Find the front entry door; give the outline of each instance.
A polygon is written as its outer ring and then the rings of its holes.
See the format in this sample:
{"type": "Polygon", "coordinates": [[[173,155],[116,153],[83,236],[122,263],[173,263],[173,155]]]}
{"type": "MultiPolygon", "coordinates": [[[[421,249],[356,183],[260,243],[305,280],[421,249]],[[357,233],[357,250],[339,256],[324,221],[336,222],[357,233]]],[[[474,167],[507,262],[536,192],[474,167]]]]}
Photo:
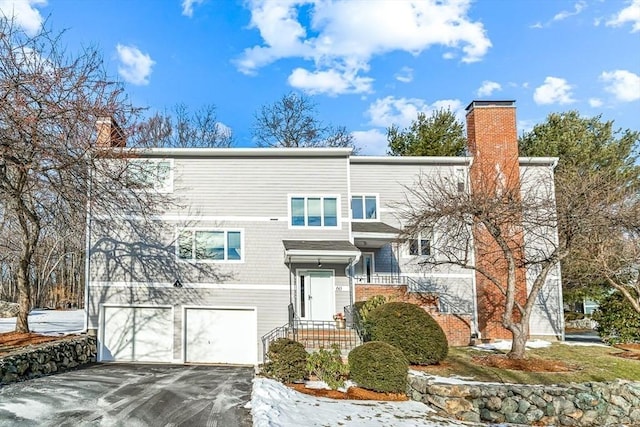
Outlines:
{"type": "Polygon", "coordinates": [[[316,270],[318,271],[304,271],[299,273],[298,298],[298,314],[301,319],[310,320],[332,320],[334,313],[334,303],[335,293],[333,275],[333,271],[316,270]]]}
{"type": "Polygon", "coordinates": [[[365,280],[365,283],[371,283],[372,276],[374,272],[374,254],[369,252],[363,252],[361,259],[356,266],[356,274],[362,279],[360,280],[365,280]]]}

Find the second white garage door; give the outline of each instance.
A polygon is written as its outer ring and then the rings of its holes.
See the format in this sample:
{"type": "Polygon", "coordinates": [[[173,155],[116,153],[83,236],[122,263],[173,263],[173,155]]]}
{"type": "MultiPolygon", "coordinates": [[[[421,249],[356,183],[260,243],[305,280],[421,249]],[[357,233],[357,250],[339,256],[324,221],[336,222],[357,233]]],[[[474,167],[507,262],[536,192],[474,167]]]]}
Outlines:
{"type": "Polygon", "coordinates": [[[257,361],[257,316],[255,308],[186,307],[184,311],[184,359],[186,363],[255,364],[257,361]]]}

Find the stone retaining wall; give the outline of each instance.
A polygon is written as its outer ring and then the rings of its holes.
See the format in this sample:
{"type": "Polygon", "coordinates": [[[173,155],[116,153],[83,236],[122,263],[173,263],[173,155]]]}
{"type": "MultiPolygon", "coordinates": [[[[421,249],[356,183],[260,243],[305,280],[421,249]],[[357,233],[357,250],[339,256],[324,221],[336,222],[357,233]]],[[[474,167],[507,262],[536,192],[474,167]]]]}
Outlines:
{"type": "Polygon", "coordinates": [[[600,383],[569,384],[556,386],[472,383],[456,385],[438,384],[424,375],[410,374],[408,394],[411,399],[425,403],[438,410],[444,415],[466,421],[499,423],[504,422],[523,424],[575,426],[640,425],[640,383],[619,380],[614,382],[600,383]]]}
{"type": "Polygon", "coordinates": [[[61,340],[29,346],[5,356],[0,356],[0,384],[5,384],[65,371],[84,365],[96,362],[96,337],[82,336],[71,336],[61,340]]]}

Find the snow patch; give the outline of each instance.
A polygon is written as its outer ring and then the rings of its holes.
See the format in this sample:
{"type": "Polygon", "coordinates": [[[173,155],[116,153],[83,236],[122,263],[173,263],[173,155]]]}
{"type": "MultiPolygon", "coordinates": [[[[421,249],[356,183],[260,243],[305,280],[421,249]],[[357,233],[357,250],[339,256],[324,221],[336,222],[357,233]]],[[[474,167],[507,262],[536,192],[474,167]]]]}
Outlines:
{"type": "MultiPolygon", "coordinates": [[[[472,348],[485,351],[490,351],[494,350],[507,351],[511,349],[512,344],[512,340],[499,340],[492,343],[486,343],[477,345],[472,347],[472,348]]],[[[526,348],[543,348],[547,347],[551,345],[551,341],[539,340],[531,340],[526,343],[526,348]]]]}
{"type": "MultiPolygon", "coordinates": [[[[29,314],[28,321],[31,332],[47,335],[60,335],[84,332],[85,310],[67,310],[63,311],[53,310],[32,310],[29,314]]],[[[0,333],[15,331],[16,317],[0,318],[0,333]]]]}

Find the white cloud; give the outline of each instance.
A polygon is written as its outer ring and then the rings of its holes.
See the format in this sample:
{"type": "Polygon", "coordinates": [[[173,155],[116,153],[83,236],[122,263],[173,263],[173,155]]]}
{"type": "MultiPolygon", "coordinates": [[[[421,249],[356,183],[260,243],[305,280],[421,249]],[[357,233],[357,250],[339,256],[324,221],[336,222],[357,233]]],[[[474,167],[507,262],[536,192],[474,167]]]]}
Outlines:
{"type": "Polygon", "coordinates": [[[182,14],[186,16],[191,17],[193,16],[193,6],[196,5],[200,5],[204,3],[204,0],[183,0],[182,3],[182,14]]]}
{"type": "Polygon", "coordinates": [[[413,69],[409,67],[402,67],[402,68],[395,76],[396,80],[397,80],[403,83],[409,83],[414,80],[413,79],[413,69]]]}
{"type": "Polygon", "coordinates": [[[310,94],[325,93],[333,96],[346,93],[357,93],[370,92],[373,79],[368,77],[362,77],[352,70],[348,70],[342,73],[338,70],[332,69],[324,71],[311,71],[301,68],[295,68],[289,77],[288,82],[292,87],[300,89],[310,94]]]}
{"type": "Polygon", "coordinates": [[[388,141],[385,133],[377,129],[373,129],[365,131],[355,131],[351,133],[354,139],[355,145],[361,149],[360,154],[367,155],[385,155],[388,147],[388,141]]]}
{"type": "Polygon", "coordinates": [[[600,79],[606,83],[605,90],[613,94],[618,101],[627,102],[635,101],[640,99],[640,76],[629,71],[625,70],[614,70],[616,71],[604,72],[600,75],[600,79]]]}
{"type": "Polygon", "coordinates": [[[586,7],[586,3],[583,1],[579,1],[574,4],[574,10],[572,11],[562,11],[556,14],[552,19],[554,21],[558,21],[563,20],[569,17],[577,15],[586,7]]]}
{"type": "MultiPolygon", "coordinates": [[[[375,56],[394,51],[404,51],[417,55],[432,46],[438,45],[461,52],[463,62],[480,61],[492,45],[481,22],[471,20],[468,16],[471,0],[380,0],[372,2],[361,2],[346,0],[251,0],[246,3],[251,12],[250,27],[259,30],[263,43],[246,49],[235,63],[240,71],[247,74],[255,73],[257,69],[284,58],[300,58],[313,62],[315,69],[304,75],[298,70],[298,77],[307,80],[310,75],[322,75],[333,70],[345,76],[357,76],[361,72],[368,71],[370,59],[375,56]],[[304,17],[311,16],[309,24],[298,16],[304,7],[304,17]]],[[[350,83],[354,90],[369,91],[369,85],[350,83]]],[[[319,93],[323,86],[315,88],[319,93]]]]}
{"type": "Polygon", "coordinates": [[[628,6],[619,11],[619,12],[606,22],[606,26],[612,26],[616,27],[624,25],[626,23],[632,23],[632,32],[640,31],[640,0],[632,0],[628,6]]]}
{"type": "Polygon", "coordinates": [[[593,108],[597,108],[602,106],[603,104],[602,100],[601,100],[597,98],[590,98],[588,101],[590,106],[593,108]]]}
{"type": "Polygon", "coordinates": [[[27,35],[32,36],[36,35],[42,26],[43,19],[37,8],[46,6],[47,2],[46,0],[0,0],[0,14],[9,18],[13,17],[17,25],[24,30],[27,35]]]}
{"type": "Polygon", "coordinates": [[[414,98],[396,98],[392,96],[387,96],[372,103],[366,113],[369,116],[371,125],[379,127],[389,127],[392,125],[396,125],[402,128],[409,126],[412,121],[416,119],[419,111],[429,115],[434,111],[440,109],[449,109],[459,117],[464,117],[462,101],[456,100],[439,100],[429,104],[422,99],[414,98]]]}
{"type": "Polygon", "coordinates": [[[534,101],[538,104],[569,104],[576,101],[572,98],[571,87],[565,79],[549,76],[545,78],[544,84],[536,88],[534,94],[534,101]]]}
{"type": "Polygon", "coordinates": [[[136,46],[127,46],[118,44],[116,47],[119,61],[118,71],[125,81],[135,85],[147,85],[149,82],[149,77],[152,71],[152,67],[155,63],[148,54],[144,54],[136,46]]]}
{"type": "Polygon", "coordinates": [[[487,97],[492,95],[495,91],[499,91],[502,90],[502,86],[499,83],[491,81],[487,80],[483,81],[481,86],[477,91],[477,95],[480,97],[487,97]]]}

